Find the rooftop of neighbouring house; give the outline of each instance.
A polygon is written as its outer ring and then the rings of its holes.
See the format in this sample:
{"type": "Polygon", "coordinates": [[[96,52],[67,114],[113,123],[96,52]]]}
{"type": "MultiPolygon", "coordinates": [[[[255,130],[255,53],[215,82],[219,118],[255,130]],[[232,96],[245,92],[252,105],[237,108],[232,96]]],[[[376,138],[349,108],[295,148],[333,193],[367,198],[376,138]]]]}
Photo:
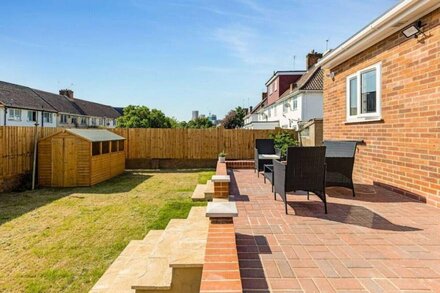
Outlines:
{"type": "Polygon", "coordinates": [[[56,112],[77,115],[81,115],[112,118],[118,118],[121,114],[116,110],[110,106],[85,100],[74,98],[74,93],[70,90],[61,90],[59,94],[52,93],[24,86],[1,81],[0,82],[0,104],[9,107],[56,112]],[[66,93],[66,95],[60,93],[66,93]]]}
{"type": "Polygon", "coordinates": [[[307,71],[303,70],[294,70],[290,71],[274,71],[274,72],[270,79],[266,82],[266,86],[267,86],[273,82],[277,77],[284,76],[300,76],[302,75],[307,71]]]}
{"type": "Polygon", "coordinates": [[[328,214],[324,213],[322,202],[312,197],[308,200],[304,194],[288,195],[288,207],[289,215],[285,215],[283,202],[279,197],[275,201],[269,182],[265,184],[262,176],[258,177],[253,170],[244,170],[236,169],[231,171],[231,191],[237,204],[239,216],[234,219],[238,255],[243,291],[248,292],[398,292],[440,292],[440,219],[438,209],[377,186],[363,185],[356,185],[357,193],[355,199],[349,190],[338,188],[328,188],[328,214]]]}

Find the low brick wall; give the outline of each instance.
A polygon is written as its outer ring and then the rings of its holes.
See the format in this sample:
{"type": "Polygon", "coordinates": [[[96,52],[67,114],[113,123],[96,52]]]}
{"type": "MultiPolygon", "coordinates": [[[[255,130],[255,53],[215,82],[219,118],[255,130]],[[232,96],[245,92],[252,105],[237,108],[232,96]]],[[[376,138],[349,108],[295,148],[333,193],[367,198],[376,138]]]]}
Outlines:
{"type": "Polygon", "coordinates": [[[255,160],[229,160],[231,161],[226,161],[227,169],[254,169],[255,164],[254,161],[255,160]]]}
{"type": "Polygon", "coordinates": [[[216,165],[216,160],[202,159],[126,159],[126,169],[169,169],[192,168],[214,168],[216,165]]]}
{"type": "Polygon", "coordinates": [[[202,278],[200,292],[203,293],[220,292],[241,293],[242,289],[236,244],[234,225],[232,221],[228,222],[211,222],[209,228],[207,243],[205,254],[205,262],[203,268],[202,278]]]}
{"type": "MultiPolygon", "coordinates": [[[[229,196],[229,182],[217,182],[213,180],[214,186],[214,198],[228,198],[229,196]]],[[[227,175],[227,164],[218,161],[217,164],[216,171],[216,175],[227,175]]]]}

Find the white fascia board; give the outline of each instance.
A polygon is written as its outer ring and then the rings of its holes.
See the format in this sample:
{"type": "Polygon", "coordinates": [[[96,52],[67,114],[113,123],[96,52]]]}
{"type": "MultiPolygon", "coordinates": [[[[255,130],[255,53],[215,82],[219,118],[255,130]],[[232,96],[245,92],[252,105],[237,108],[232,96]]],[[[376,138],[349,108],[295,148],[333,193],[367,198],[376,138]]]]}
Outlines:
{"type": "Polygon", "coordinates": [[[304,70],[296,70],[294,71],[279,71],[272,75],[272,77],[265,83],[266,87],[271,84],[274,80],[275,79],[280,76],[285,75],[297,75],[302,74],[302,75],[306,73],[306,71],[304,70]]]}
{"type": "Polygon", "coordinates": [[[328,69],[332,68],[338,65],[359,53],[365,50],[394,33],[398,31],[425,15],[440,7],[440,2],[437,0],[404,0],[391,9],[338,47],[325,56],[318,62],[318,66],[328,69]]]}

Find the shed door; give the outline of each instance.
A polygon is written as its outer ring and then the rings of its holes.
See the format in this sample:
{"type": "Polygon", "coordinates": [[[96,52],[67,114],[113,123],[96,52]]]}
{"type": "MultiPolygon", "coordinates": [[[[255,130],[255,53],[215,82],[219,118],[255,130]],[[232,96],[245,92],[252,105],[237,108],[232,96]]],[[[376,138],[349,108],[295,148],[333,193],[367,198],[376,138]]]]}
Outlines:
{"type": "Polygon", "coordinates": [[[75,147],[76,138],[72,137],[66,137],[64,140],[64,186],[67,187],[72,186],[76,186],[77,182],[77,174],[76,170],[77,162],[75,147]]]}
{"type": "Polygon", "coordinates": [[[64,177],[63,163],[64,159],[64,147],[63,138],[56,138],[56,137],[52,139],[52,186],[57,187],[63,187],[64,177]]]}
{"type": "Polygon", "coordinates": [[[52,186],[57,187],[63,187],[76,186],[77,177],[76,166],[75,138],[71,137],[67,137],[63,138],[53,138],[52,145],[53,172],[52,173],[52,186]]]}

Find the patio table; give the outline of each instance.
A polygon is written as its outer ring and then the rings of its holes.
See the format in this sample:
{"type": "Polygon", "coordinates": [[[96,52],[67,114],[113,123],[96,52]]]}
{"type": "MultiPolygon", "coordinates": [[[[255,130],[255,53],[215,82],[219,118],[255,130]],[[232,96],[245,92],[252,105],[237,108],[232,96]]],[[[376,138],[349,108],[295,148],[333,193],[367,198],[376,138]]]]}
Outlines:
{"type": "Polygon", "coordinates": [[[274,177],[273,168],[273,164],[265,164],[264,167],[264,171],[263,169],[264,175],[264,182],[265,184],[267,179],[271,184],[272,186],[272,190],[273,192],[274,177]]]}

